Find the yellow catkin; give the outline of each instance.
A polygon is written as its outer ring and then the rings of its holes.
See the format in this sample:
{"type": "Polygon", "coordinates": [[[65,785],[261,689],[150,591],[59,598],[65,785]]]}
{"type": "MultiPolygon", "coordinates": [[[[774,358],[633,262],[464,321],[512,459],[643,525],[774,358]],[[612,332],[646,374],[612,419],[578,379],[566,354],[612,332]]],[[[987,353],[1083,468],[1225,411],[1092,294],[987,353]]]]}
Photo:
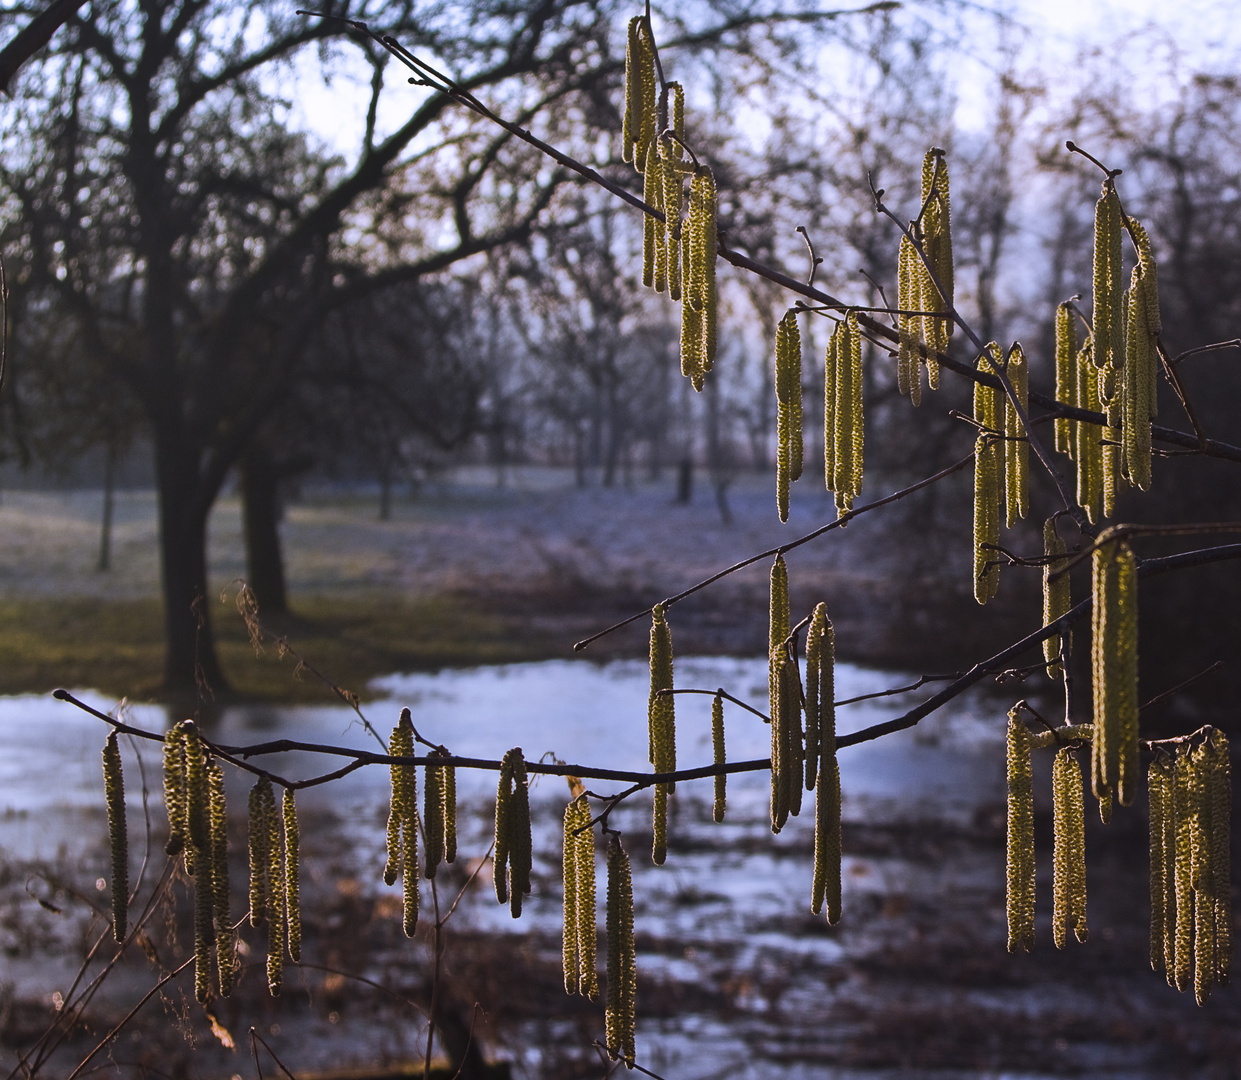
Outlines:
{"type": "Polygon", "coordinates": [[[1129,805],[1135,795],[1139,765],[1137,674],[1137,593],[1136,561],[1126,541],[1105,539],[1093,554],[1092,595],[1092,658],[1094,702],[1094,758],[1096,773],[1093,784],[1097,798],[1104,789],[1114,792],[1122,805],[1129,805]]]}
{"type": "Polygon", "coordinates": [[[1008,952],[1031,951],[1034,939],[1034,838],[1032,772],[1030,734],[1013,709],[1009,715],[1007,733],[1007,896],[1008,952]]]}
{"type": "MultiPolygon", "coordinates": [[[[1075,407],[1079,405],[1076,367],[1078,350],[1076,324],[1071,304],[1065,303],[1057,306],[1055,326],[1055,345],[1056,397],[1059,402],[1075,407]]],[[[1055,420],[1055,450],[1076,457],[1073,446],[1073,422],[1066,418],[1055,420]]]]}
{"type": "MultiPolygon", "coordinates": [[[[1068,573],[1056,575],[1066,562],[1067,547],[1056,531],[1055,517],[1045,520],[1043,533],[1045,562],[1043,572],[1043,625],[1047,626],[1067,613],[1071,605],[1070,579],[1068,573]]],[[[1062,675],[1062,666],[1060,662],[1061,644],[1060,635],[1054,635],[1044,641],[1043,646],[1048,675],[1054,678],[1062,675]]]]}
{"type": "Polygon", "coordinates": [[[577,858],[578,945],[580,973],[580,993],[593,1001],[598,995],[597,962],[596,889],[594,832],[590,826],[591,812],[588,801],[584,795],[580,800],[580,816],[582,828],[577,835],[577,858]]]}
{"type": "Polygon", "coordinates": [[[114,729],[107,737],[102,755],[104,783],[110,842],[113,931],[115,940],[123,944],[127,931],[128,877],[128,851],[123,772],[117,734],[114,729]]]}
{"type": "Polygon", "coordinates": [[[1212,810],[1209,791],[1210,749],[1205,742],[1190,751],[1190,794],[1192,805],[1191,844],[1191,884],[1194,896],[1194,972],[1193,979],[1196,1002],[1201,1006],[1205,1003],[1215,984],[1215,877],[1213,865],[1212,810]]]}
{"type": "Polygon", "coordinates": [[[688,258],[683,251],[684,272],[682,338],[682,368],[699,391],[703,388],[705,375],[713,368],[716,345],[717,302],[715,269],[718,245],[716,217],[717,213],[717,195],[714,177],[710,169],[703,165],[693,176],[690,183],[688,223],[684,234],[688,258]],[[686,339],[692,335],[697,335],[691,345],[694,355],[694,364],[687,364],[685,357],[686,339]],[[697,314],[698,318],[687,315],[687,309],[697,314]]]}
{"type": "MultiPolygon", "coordinates": [[[[924,337],[930,350],[937,354],[947,350],[953,327],[952,319],[947,316],[953,305],[953,261],[950,222],[949,181],[946,161],[941,150],[933,147],[924,158],[922,199],[927,206],[922,218],[922,233],[926,261],[921,267],[924,282],[922,288],[922,305],[927,311],[939,313],[938,317],[929,314],[923,317],[924,337]]],[[[938,362],[932,354],[927,356],[928,382],[931,389],[938,388],[938,362]]]]}
{"type": "Polygon", "coordinates": [[[508,866],[511,842],[511,806],[515,751],[509,750],[503,757],[499,771],[495,809],[493,869],[494,885],[497,901],[502,904],[507,903],[509,896],[508,866]]]}
{"type": "Polygon", "coordinates": [[[789,509],[789,485],[800,477],[802,470],[803,452],[802,429],[802,365],[801,342],[796,309],[789,309],[782,318],[777,328],[775,355],[775,387],[777,402],[777,499],[780,521],[787,521],[789,509]]]}
{"type": "Polygon", "coordinates": [[[425,766],[423,804],[423,824],[425,844],[425,876],[429,879],[434,878],[444,853],[443,796],[442,786],[443,782],[441,767],[428,761],[425,766]]]}
{"type": "Polygon", "coordinates": [[[184,727],[178,723],[165,734],[163,756],[163,787],[165,806],[169,824],[169,836],[164,849],[168,856],[175,856],[184,849],[186,838],[187,814],[184,745],[184,727]]]}
{"type": "MultiPolygon", "coordinates": [[[[643,215],[643,285],[660,293],[666,290],[667,265],[666,250],[663,243],[663,225],[654,217],[648,213],[643,215]]],[[[662,165],[657,154],[647,153],[643,193],[645,204],[663,213],[663,184],[662,165]]]]}
{"type": "Polygon", "coordinates": [[[566,992],[594,998],[597,994],[596,953],[596,903],[593,831],[590,826],[591,814],[587,798],[583,795],[570,802],[566,808],[564,850],[565,917],[563,935],[566,992]]]}
{"type": "Polygon", "coordinates": [[[861,336],[856,313],[852,312],[835,327],[832,348],[835,352],[832,380],[832,418],[830,424],[825,422],[825,431],[830,428],[833,449],[831,453],[831,479],[827,486],[836,493],[837,515],[849,512],[862,484],[864,442],[861,352],[861,336]]]}
{"type": "MultiPolygon", "coordinates": [[[[183,725],[186,775],[186,829],[189,842],[194,850],[205,850],[209,844],[208,833],[208,796],[205,752],[198,734],[196,725],[188,721],[183,725]]],[[[187,852],[187,867],[194,861],[191,854],[187,852]]]]}
{"type": "Polygon", "coordinates": [[[1167,853],[1166,848],[1167,818],[1171,811],[1169,804],[1169,771],[1165,760],[1161,754],[1151,762],[1147,776],[1149,840],[1150,924],[1150,963],[1153,970],[1162,970],[1165,964],[1166,934],[1169,916],[1166,873],[1167,853]]]}
{"type": "Polygon", "coordinates": [[[297,963],[301,960],[300,875],[300,833],[296,813],[294,791],[286,787],[283,794],[282,808],[285,848],[285,865],[284,880],[286,901],[287,943],[290,958],[297,963]]]}
{"type": "Polygon", "coordinates": [[[513,785],[509,810],[509,899],[511,915],[515,919],[520,917],[524,897],[531,893],[532,849],[531,822],[528,797],[528,782],[526,764],[520,747],[509,752],[513,755],[512,779],[513,785]]]}
{"type": "Polygon", "coordinates": [[[1221,985],[1228,985],[1232,953],[1231,856],[1231,810],[1232,788],[1228,741],[1224,732],[1213,728],[1210,738],[1210,755],[1207,782],[1208,799],[1210,804],[1215,938],[1215,980],[1221,985]]]}
{"type": "MultiPolygon", "coordinates": [[[[713,763],[717,769],[722,769],[726,761],[725,741],[723,715],[723,699],[721,694],[717,692],[712,701],[712,733],[713,763]]],[[[719,770],[714,778],[713,820],[717,823],[722,823],[725,816],[727,775],[719,770]]]]}
{"type": "Polygon", "coordinates": [[[251,926],[257,927],[267,919],[270,900],[269,870],[270,866],[270,816],[274,814],[274,797],[270,781],[267,777],[261,777],[250,791],[248,802],[248,840],[250,875],[249,902],[251,926]]]}
{"type": "Polygon", "coordinates": [[[221,996],[228,997],[232,992],[235,958],[229,896],[230,886],[228,866],[227,815],[224,771],[218,763],[213,763],[208,770],[211,844],[211,873],[213,896],[213,920],[218,981],[221,996]]]}
{"type": "Polygon", "coordinates": [[[916,287],[919,258],[912,242],[906,234],[902,233],[898,256],[898,308],[902,313],[897,315],[898,339],[897,370],[897,387],[900,394],[909,396],[915,408],[921,401],[921,371],[918,344],[920,319],[910,314],[903,314],[917,309],[919,297],[916,287]]]}
{"type": "MultiPolygon", "coordinates": [[[[400,767],[399,812],[399,843],[402,886],[402,930],[407,937],[413,938],[416,932],[420,909],[418,841],[418,816],[417,769],[415,765],[404,765],[400,767]]],[[[402,709],[399,726],[401,733],[398,743],[402,756],[412,757],[414,753],[413,729],[409,709],[402,709]]]]}
{"type": "Polygon", "coordinates": [[[824,474],[826,491],[836,491],[836,463],[835,459],[836,439],[836,382],[839,377],[838,369],[840,336],[839,324],[837,324],[829,338],[825,353],[824,362],[825,379],[824,384],[824,474]]]}
{"type": "Polygon", "coordinates": [[[269,993],[275,998],[282,993],[284,957],[287,939],[286,903],[287,897],[284,877],[285,861],[283,857],[284,830],[281,815],[277,813],[273,794],[271,811],[268,817],[269,836],[268,843],[269,863],[267,876],[269,881],[267,976],[269,993]]]}
{"type": "Polygon", "coordinates": [[[826,618],[819,675],[819,699],[820,703],[818,772],[816,786],[815,860],[812,889],[812,912],[818,914],[826,902],[828,922],[833,924],[839,920],[841,911],[841,800],[839,770],[836,755],[836,732],[834,698],[834,635],[831,623],[826,618]]]}
{"type": "Polygon", "coordinates": [[[1121,247],[1123,227],[1119,198],[1110,179],[1104,183],[1103,192],[1096,206],[1095,221],[1093,320],[1094,360],[1098,366],[1120,368],[1123,355],[1123,334],[1121,295],[1124,288],[1121,261],[1121,247]]]}
{"type": "Polygon", "coordinates": [[[1138,649],[1137,562],[1126,540],[1104,540],[1093,555],[1092,596],[1092,663],[1095,697],[1095,729],[1096,795],[1106,788],[1115,793],[1120,804],[1129,806],[1138,788],[1138,649]]]}
{"type": "MultiPolygon", "coordinates": [[[[413,767],[393,763],[390,767],[391,787],[391,800],[386,836],[387,858],[383,875],[384,883],[390,886],[394,884],[401,872],[403,856],[402,843],[402,832],[404,823],[409,812],[407,792],[409,776],[413,767]]],[[[394,757],[412,757],[414,752],[412,725],[405,709],[397,726],[393,728],[389,742],[389,754],[394,757]]]]}
{"type": "Polygon", "coordinates": [[[1142,268],[1140,264],[1133,268],[1126,319],[1125,356],[1122,421],[1124,469],[1132,485],[1142,490],[1148,490],[1151,482],[1151,418],[1154,414],[1154,405],[1156,372],[1155,343],[1149,328],[1147,313],[1147,295],[1142,279],[1142,268]]]}
{"type": "Polygon", "coordinates": [[[1054,890],[1053,935],[1057,948],[1063,948],[1071,929],[1079,942],[1087,939],[1084,810],[1082,776],[1073,751],[1066,747],[1058,751],[1053,763],[1053,821],[1054,827],[1053,870],[1054,890]]]}
{"type": "MultiPolygon", "coordinates": [[[[1006,506],[1006,525],[1011,528],[1028,513],[1029,503],[1028,489],[1029,457],[1029,446],[1019,412],[1012,400],[1006,396],[1004,403],[1004,443],[1006,506]]],[[[1028,414],[1028,367],[1020,343],[1014,343],[1008,357],[1007,374],[1021,412],[1028,414]]]]}
{"type": "MultiPolygon", "coordinates": [[[[683,170],[684,148],[676,139],[664,137],[659,140],[659,153],[662,169],[664,218],[663,244],[667,266],[667,278],[669,297],[675,301],[680,299],[682,291],[681,237],[681,217],[684,203],[683,170]]],[[[684,138],[684,92],[680,83],[670,81],[665,88],[665,102],[669,128],[679,138],[684,138]]]]}
{"type": "Polygon", "coordinates": [[[783,826],[788,814],[787,785],[785,771],[790,765],[783,754],[784,741],[780,723],[783,668],[787,658],[785,642],[789,634],[789,592],[787,567],[782,554],[778,554],[773,564],[770,575],[769,628],[769,710],[771,729],[772,764],[771,777],[771,820],[773,832],[778,832],[783,826]]]}
{"type": "Polygon", "coordinates": [[[976,441],[975,452],[974,516],[974,597],[979,604],[984,604],[994,596],[998,588],[999,572],[998,553],[993,546],[999,544],[999,506],[1000,498],[998,468],[999,449],[992,438],[980,434],[976,441]]]}
{"type": "Polygon", "coordinates": [[[634,16],[629,22],[626,54],[625,77],[625,97],[622,127],[622,161],[633,162],[635,155],[635,150],[644,114],[642,98],[643,81],[641,75],[641,64],[643,58],[641,36],[642,16],[634,16]]]}
{"type": "Polygon", "coordinates": [[[1178,810],[1176,792],[1175,757],[1169,757],[1163,762],[1164,816],[1164,830],[1163,841],[1164,867],[1163,872],[1165,899],[1163,966],[1170,984],[1174,981],[1177,898],[1176,869],[1178,824],[1177,819],[1178,810]]]}
{"type": "Polygon", "coordinates": [[[566,807],[563,822],[562,869],[563,899],[562,950],[562,971],[566,994],[577,994],[580,990],[580,962],[578,936],[577,857],[578,850],[575,832],[580,823],[577,800],[570,800],[566,807]]]}
{"type": "Polygon", "coordinates": [[[444,826],[444,861],[450,864],[455,862],[457,848],[455,766],[446,765],[442,767],[442,809],[441,813],[444,826]]]}
{"type": "MultiPolygon", "coordinates": [[[[663,605],[655,605],[652,611],[652,625],[650,635],[650,692],[648,704],[648,757],[656,773],[672,772],[676,769],[675,728],[675,699],[673,694],[660,692],[672,689],[674,684],[672,640],[663,605]]],[[[661,866],[666,858],[667,822],[667,797],[675,788],[675,784],[661,783],[655,786],[653,794],[653,833],[652,860],[661,866]]]]}
{"type": "Polygon", "coordinates": [[[610,839],[607,851],[608,877],[607,911],[608,979],[605,1020],[605,1036],[609,1052],[632,1068],[635,1062],[636,960],[631,872],[628,857],[617,836],[610,839]]]}
{"type": "MultiPolygon", "coordinates": [[[[850,312],[845,320],[847,335],[847,351],[842,350],[842,361],[848,370],[848,395],[843,401],[848,416],[849,468],[844,477],[848,482],[843,495],[845,510],[851,510],[853,502],[861,491],[863,482],[864,434],[863,379],[861,347],[862,340],[857,312],[850,312]]],[[[841,498],[838,492],[838,512],[841,508],[841,498]]]]}

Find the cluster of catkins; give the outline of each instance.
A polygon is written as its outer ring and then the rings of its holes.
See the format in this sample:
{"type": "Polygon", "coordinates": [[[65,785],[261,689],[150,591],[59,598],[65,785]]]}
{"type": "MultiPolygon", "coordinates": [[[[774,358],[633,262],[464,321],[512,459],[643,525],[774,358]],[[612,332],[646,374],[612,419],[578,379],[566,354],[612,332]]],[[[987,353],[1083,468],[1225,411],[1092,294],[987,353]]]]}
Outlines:
{"type": "Polygon", "coordinates": [[[682,372],[701,391],[714,364],[717,341],[717,305],[715,266],[717,254],[717,194],[712,170],[700,162],[686,159],[683,88],[676,81],[659,86],[654,38],[647,16],[636,16],[630,21],[626,56],[622,154],[644,177],[643,200],[664,217],[663,222],[648,214],[644,220],[643,251],[643,284],[682,302],[681,351],[682,372]],[[690,181],[687,199],[684,186],[687,175],[690,181]]]}

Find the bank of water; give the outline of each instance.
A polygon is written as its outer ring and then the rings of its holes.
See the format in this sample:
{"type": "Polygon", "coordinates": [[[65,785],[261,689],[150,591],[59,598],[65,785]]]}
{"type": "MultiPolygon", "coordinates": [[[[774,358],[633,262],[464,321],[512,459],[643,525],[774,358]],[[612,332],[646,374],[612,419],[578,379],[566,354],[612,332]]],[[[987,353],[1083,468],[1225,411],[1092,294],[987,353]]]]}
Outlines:
{"type": "MultiPolygon", "coordinates": [[[[1199,1014],[1145,970],[1139,873],[1108,871],[1092,912],[1095,941],[1056,955],[1043,916],[1034,958],[1004,955],[1003,705],[969,695],[913,729],[840,751],[845,830],[844,921],[835,929],[809,914],[813,802],[777,836],[770,834],[766,773],[730,776],[726,821],[711,822],[712,781],[680,785],[673,802],[669,863],[657,869],[649,861],[650,796],[634,796],[612,815],[633,856],[640,996],[638,1051],[644,1065],[670,1080],[721,1077],[799,1078],[1126,1076],[1214,1076],[1225,1021],[1237,1032],[1235,990],[1199,1014]]],[[[423,737],[460,755],[495,758],[509,747],[585,766],[646,770],[646,665],[554,662],[391,677],[380,681],[383,698],[364,707],[369,722],[385,736],[406,705],[423,737]]],[[[99,758],[103,725],[67,704],[26,698],[0,700],[0,863],[14,866],[96,864],[104,836],[99,758]]],[[[308,895],[344,876],[379,894],[388,770],[374,766],[299,794],[308,895]]],[[[453,917],[454,933],[521,944],[532,961],[558,966],[560,816],[568,791],[562,779],[543,776],[532,789],[536,887],[519,922],[494,902],[486,868],[453,917]]],[[[512,1059],[519,1072],[536,1077],[590,1057],[589,1038],[602,1036],[601,1009],[567,1023],[517,1010],[487,1029],[488,1050],[512,1059]]],[[[219,743],[242,745],[282,738],[374,749],[374,739],[348,708],[225,708],[209,732],[219,743]]],[[[678,661],[677,686],[727,690],[763,708],[768,676],[762,663],[716,658],[678,661]]],[[[494,773],[458,771],[462,860],[478,858],[488,849],[494,773]]],[[[677,697],[678,765],[690,767],[710,762],[709,696],[677,697]]],[[[339,1061],[358,1062],[366,1052],[346,1025],[310,1036],[311,1025],[285,1048],[304,1067],[325,1062],[342,1043],[339,1061]]],[[[764,758],[769,748],[768,727],[752,714],[726,706],[728,758],[764,758]]],[[[931,690],[867,699],[839,710],[841,734],[897,716],[931,690]]],[[[52,970],[36,952],[0,943],[10,955],[3,979],[31,994],[52,970]]],[[[873,694],[909,680],[843,664],[837,671],[837,698],[873,694]]],[[[263,765],[295,779],[339,768],[339,757],[265,757],[263,765]]],[[[141,829],[142,800],[132,752],[126,751],[131,830],[141,829]]],[[[169,723],[162,709],[130,709],[131,723],[159,730],[169,723]]],[[[141,750],[157,812],[158,754],[148,743],[141,750]]],[[[523,975],[500,975],[501,994],[524,995],[523,975]]],[[[371,974],[391,974],[392,958],[376,953],[371,974]]],[[[245,780],[229,786],[234,806],[243,805],[245,780]]],[[[623,786],[592,780],[590,789],[604,796],[623,786]]],[[[408,1051],[417,1051],[418,1028],[410,1027],[408,1051]]],[[[25,887],[32,905],[45,884],[25,887]]],[[[307,948],[331,943],[310,933],[307,948]]]]}

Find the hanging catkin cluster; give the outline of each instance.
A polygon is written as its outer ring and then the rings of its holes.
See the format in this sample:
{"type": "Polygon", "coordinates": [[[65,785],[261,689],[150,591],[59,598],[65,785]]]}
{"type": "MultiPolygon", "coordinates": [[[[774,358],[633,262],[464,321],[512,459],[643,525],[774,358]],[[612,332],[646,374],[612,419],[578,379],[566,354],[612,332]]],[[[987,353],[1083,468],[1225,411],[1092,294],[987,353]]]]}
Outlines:
{"type": "MultiPolygon", "coordinates": [[[[673,689],[673,654],[670,630],[662,603],[653,607],[650,637],[650,692],[648,706],[648,758],[657,773],[675,772],[676,767],[675,710],[674,694],[662,692],[673,689]]],[[[652,858],[655,864],[662,865],[666,858],[667,836],[667,798],[675,789],[675,783],[659,783],[653,786],[653,835],[652,858]]]]}
{"type": "Polygon", "coordinates": [[[267,969],[268,988],[272,996],[279,996],[282,990],[285,950],[295,962],[300,960],[301,945],[300,896],[300,838],[293,793],[286,788],[278,811],[271,782],[263,776],[256,782],[249,795],[248,841],[250,866],[250,922],[254,927],[266,921],[268,933],[267,969]]]}
{"type": "MultiPolygon", "coordinates": [[[[919,261],[921,283],[919,305],[924,312],[922,320],[923,338],[932,354],[946,352],[954,324],[949,315],[953,305],[953,261],[950,224],[949,183],[946,161],[943,151],[933,147],[924,158],[922,174],[922,199],[924,207],[920,224],[921,240],[926,258],[925,262],[919,261]]],[[[938,388],[938,363],[934,355],[927,355],[928,384],[932,390],[938,388]]]]}
{"type": "Polygon", "coordinates": [[[664,218],[646,214],[643,223],[643,284],[682,302],[681,353],[683,374],[701,391],[714,364],[717,336],[717,311],[715,279],[717,198],[714,177],[707,166],[687,163],[684,148],[684,92],[680,83],[670,82],[660,91],[654,43],[648,20],[638,15],[629,21],[621,156],[643,175],[643,201],[664,218]],[[684,177],[691,175],[687,214],[685,210],[684,177]]]}
{"type": "Polygon", "coordinates": [[[596,967],[596,893],[594,841],[589,803],[586,795],[582,794],[567,803],[564,818],[563,862],[564,912],[562,938],[562,955],[565,992],[594,999],[598,993],[596,967]]]}
{"type": "MultiPolygon", "coordinates": [[[[1056,531],[1056,518],[1052,517],[1045,520],[1043,533],[1044,545],[1043,592],[1043,625],[1049,625],[1066,614],[1071,605],[1070,579],[1067,573],[1058,573],[1067,563],[1067,547],[1056,531]]],[[[1044,641],[1043,650],[1049,676],[1057,677],[1063,674],[1060,658],[1061,652],[1061,639],[1059,635],[1054,635],[1044,641]]]]}
{"type": "Polygon", "coordinates": [[[201,1003],[209,1000],[212,990],[212,971],[217,970],[220,993],[226,995],[231,992],[234,957],[228,904],[227,849],[227,820],[222,769],[210,760],[193,721],[185,720],[165,735],[164,764],[164,791],[171,835],[166,848],[170,853],[184,851],[186,871],[195,879],[195,996],[201,1003]]]}
{"type": "Polygon", "coordinates": [[[1053,762],[1052,792],[1053,796],[1053,937],[1057,948],[1063,948],[1067,940],[1067,933],[1071,930],[1079,942],[1084,942],[1088,935],[1086,920],[1086,878],[1083,783],[1082,774],[1073,749],[1066,746],[1057,752],[1053,762]]]}
{"type": "Polygon", "coordinates": [[[521,747],[505,752],[499,775],[495,813],[494,881],[497,900],[501,903],[509,902],[513,919],[520,917],[524,895],[531,893],[532,847],[527,771],[521,747]]]}
{"type": "MultiPolygon", "coordinates": [[[[416,765],[394,763],[390,766],[391,798],[386,838],[387,857],[383,877],[385,884],[392,886],[400,875],[403,883],[403,928],[406,935],[412,938],[416,931],[419,913],[418,864],[417,775],[416,765]]],[[[412,720],[409,708],[401,711],[398,723],[392,730],[389,741],[389,754],[393,757],[412,758],[414,754],[414,738],[412,720]]]]}
{"type": "Polygon", "coordinates": [[[789,654],[789,592],[787,568],[782,555],[777,555],[770,577],[769,670],[769,694],[771,729],[771,828],[776,834],[782,829],[790,814],[795,816],[800,812],[802,787],[802,745],[800,681],[796,664],[789,654]]]}
{"type": "Polygon", "coordinates": [[[425,873],[428,879],[434,878],[439,864],[443,862],[452,863],[456,855],[456,813],[455,770],[453,766],[435,763],[435,758],[443,755],[439,752],[429,756],[425,766],[423,815],[422,822],[426,844],[425,873]]]}
{"type": "Polygon", "coordinates": [[[682,259],[684,279],[682,301],[682,319],[680,340],[683,374],[690,378],[696,390],[701,390],[705,384],[705,377],[713,368],[717,342],[717,309],[716,266],[718,242],[717,231],[718,200],[714,175],[708,167],[701,165],[690,180],[688,216],[683,230],[682,259]]]}
{"type": "Polygon", "coordinates": [[[119,944],[124,942],[127,932],[128,876],[128,851],[123,772],[117,734],[114,729],[106,739],[102,757],[110,845],[113,930],[115,940],[119,944]]]}
{"type": "Polygon", "coordinates": [[[1030,733],[1018,717],[1019,709],[1015,708],[1009,713],[1007,731],[1007,898],[1008,952],[1032,950],[1034,942],[1035,861],[1031,743],[1030,733]]]}
{"type": "Polygon", "coordinates": [[[862,486],[864,445],[861,336],[856,312],[851,312],[838,323],[829,339],[825,360],[825,387],[824,391],[825,425],[824,438],[826,486],[834,494],[838,516],[849,511],[862,486]]]}
{"type": "Polygon", "coordinates": [[[897,379],[899,393],[910,396],[915,407],[921,402],[921,361],[925,357],[929,387],[937,390],[939,383],[938,354],[946,351],[953,328],[952,316],[954,284],[948,173],[944,151],[933,147],[925,156],[922,169],[921,212],[918,218],[910,223],[910,235],[902,234],[898,257],[898,352],[897,379]]]}
{"type": "Polygon", "coordinates": [[[613,835],[609,840],[607,851],[608,885],[606,912],[608,955],[605,1036],[608,1049],[612,1056],[623,1060],[630,1069],[635,1065],[636,961],[634,934],[634,917],[630,863],[618,836],[613,835]]]}
{"type": "Polygon", "coordinates": [[[1227,985],[1232,953],[1230,863],[1231,774],[1227,738],[1219,729],[1207,728],[1201,741],[1181,743],[1173,754],[1159,749],[1148,774],[1150,833],[1151,963],[1154,970],[1165,969],[1170,984],[1183,991],[1192,985],[1201,1006],[1215,984],[1227,985]]]}
{"type": "Polygon", "coordinates": [[[1108,539],[1105,532],[1092,556],[1092,662],[1094,709],[1094,736],[1092,746],[1092,789],[1102,804],[1116,797],[1122,805],[1130,805],[1135,794],[1139,767],[1137,669],[1137,581],[1135,557],[1124,539],[1108,539]]]}
{"type": "Polygon", "coordinates": [[[835,924],[841,913],[841,800],[839,770],[836,753],[836,730],[834,695],[834,631],[824,603],[820,603],[814,610],[807,633],[806,664],[806,788],[816,787],[815,851],[811,909],[818,915],[826,902],[828,923],[835,924]]]}
{"type": "Polygon", "coordinates": [[[803,466],[802,367],[802,348],[796,308],[791,308],[784,314],[777,327],[775,350],[775,387],[777,403],[777,501],[780,520],[785,523],[788,519],[790,484],[800,478],[803,466]]]}

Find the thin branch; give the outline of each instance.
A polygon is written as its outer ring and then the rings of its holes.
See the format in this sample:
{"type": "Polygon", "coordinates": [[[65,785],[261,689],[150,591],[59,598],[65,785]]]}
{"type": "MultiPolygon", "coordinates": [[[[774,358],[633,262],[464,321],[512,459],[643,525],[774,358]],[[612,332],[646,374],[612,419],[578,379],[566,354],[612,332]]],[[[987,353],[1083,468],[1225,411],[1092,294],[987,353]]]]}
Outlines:
{"type": "MultiPolygon", "coordinates": [[[[833,521],[794,540],[745,559],[707,578],[662,602],[665,609],[721,579],[754,563],[794,549],[834,529],[842,527],[859,516],[906,497],[959,471],[975,461],[972,452],[969,456],[910,486],[876,501],[850,510],[833,521]]],[[[651,614],[653,608],[648,608],[573,644],[574,652],[580,651],[593,642],[635,621],[651,614]]]]}

